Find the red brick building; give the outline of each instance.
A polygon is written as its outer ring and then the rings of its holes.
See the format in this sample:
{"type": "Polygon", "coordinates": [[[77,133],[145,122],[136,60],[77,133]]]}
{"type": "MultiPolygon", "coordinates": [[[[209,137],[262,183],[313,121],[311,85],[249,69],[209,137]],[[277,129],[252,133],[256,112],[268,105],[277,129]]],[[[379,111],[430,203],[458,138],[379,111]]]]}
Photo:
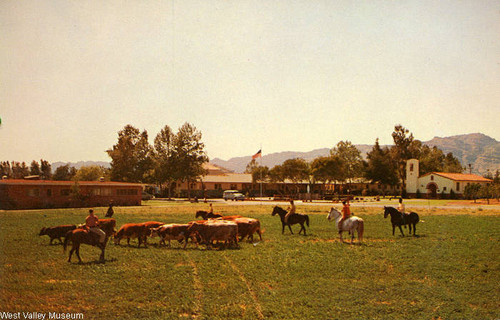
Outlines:
{"type": "Polygon", "coordinates": [[[121,206],[141,205],[142,193],[143,188],[141,184],[134,183],[83,181],[76,182],[72,181],[27,180],[17,180],[5,179],[0,181],[0,209],[25,209],[48,208],[83,207],[106,206],[113,200],[113,204],[121,206]]]}

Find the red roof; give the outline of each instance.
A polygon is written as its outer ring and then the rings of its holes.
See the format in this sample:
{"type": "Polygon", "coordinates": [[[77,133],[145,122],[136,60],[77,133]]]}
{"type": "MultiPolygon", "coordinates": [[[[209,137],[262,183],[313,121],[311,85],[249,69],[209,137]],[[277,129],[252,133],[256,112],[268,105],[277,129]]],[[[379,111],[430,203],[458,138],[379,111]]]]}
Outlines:
{"type": "MultiPolygon", "coordinates": [[[[0,185],[52,185],[54,186],[58,185],[62,186],[67,185],[73,185],[76,183],[73,181],[65,181],[43,180],[37,180],[15,179],[6,179],[4,180],[0,180],[0,185]]],[[[84,186],[119,186],[126,187],[139,186],[142,185],[137,183],[117,182],[113,182],[107,181],[103,182],[97,181],[78,181],[78,184],[84,186]]]]}
{"type": "Polygon", "coordinates": [[[432,174],[446,178],[451,180],[458,181],[479,182],[494,182],[490,179],[488,179],[478,175],[472,174],[452,173],[436,172],[432,172],[425,175],[423,176],[426,176],[432,174]]]}

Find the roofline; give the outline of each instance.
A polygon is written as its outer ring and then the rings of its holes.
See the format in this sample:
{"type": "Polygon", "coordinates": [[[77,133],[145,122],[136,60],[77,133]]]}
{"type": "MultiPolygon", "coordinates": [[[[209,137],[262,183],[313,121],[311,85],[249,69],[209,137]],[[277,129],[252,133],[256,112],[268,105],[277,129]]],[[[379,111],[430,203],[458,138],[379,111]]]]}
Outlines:
{"type": "Polygon", "coordinates": [[[142,184],[138,183],[119,182],[107,181],[68,181],[46,180],[34,180],[12,179],[8,179],[4,180],[0,180],[0,185],[41,185],[48,186],[52,185],[69,186],[75,185],[77,183],[83,186],[114,186],[131,187],[135,187],[142,186],[142,184]]]}
{"type": "Polygon", "coordinates": [[[493,180],[491,179],[485,178],[481,176],[472,174],[473,175],[478,177],[482,179],[481,180],[469,179],[456,179],[446,176],[448,174],[462,174],[460,173],[456,173],[436,172],[430,172],[418,177],[420,178],[425,177],[432,174],[455,181],[477,182],[491,182],[492,184],[493,180]]]}

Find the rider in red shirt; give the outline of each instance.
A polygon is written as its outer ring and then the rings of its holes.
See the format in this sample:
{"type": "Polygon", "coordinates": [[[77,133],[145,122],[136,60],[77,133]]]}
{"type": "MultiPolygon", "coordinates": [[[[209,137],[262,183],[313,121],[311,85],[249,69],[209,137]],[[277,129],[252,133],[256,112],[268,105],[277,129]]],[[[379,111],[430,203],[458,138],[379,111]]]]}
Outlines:
{"type": "Polygon", "coordinates": [[[349,218],[351,214],[350,210],[349,199],[342,201],[343,206],[342,211],[342,217],[339,221],[338,223],[338,227],[339,233],[342,229],[342,224],[345,220],[349,218]]]}

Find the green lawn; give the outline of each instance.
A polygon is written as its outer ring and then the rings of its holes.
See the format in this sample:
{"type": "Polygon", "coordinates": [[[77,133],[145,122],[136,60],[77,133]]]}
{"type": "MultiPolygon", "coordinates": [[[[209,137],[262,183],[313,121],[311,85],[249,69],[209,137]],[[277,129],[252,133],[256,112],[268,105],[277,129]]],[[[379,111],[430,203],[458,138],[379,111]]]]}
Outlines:
{"type": "MultiPolygon", "coordinates": [[[[156,246],[158,239],[152,239],[148,248],[138,248],[135,239],[130,247],[108,244],[105,264],[98,264],[99,249],[82,245],[81,253],[84,264],[68,263],[61,245],[49,245],[49,238],[37,236],[41,227],[83,222],[87,209],[62,209],[0,212],[0,312],[55,312],[82,313],[86,319],[260,319],[499,319],[500,277],[499,249],[500,231],[500,210],[473,210],[423,209],[419,211],[422,221],[417,226],[418,237],[393,236],[389,219],[384,219],[379,208],[353,208],[354,212],[365,220],[365,242],[361,245],[340,244],[334,225],[325,219],[328,206],[298,206],[298,212],[310,214],[311,224],[307,236],[282,234],[279,218],[270,216],[272,205],[249,205],[237,206],[229,204],[214,204],[215,210],[225,215],[240,214],[260,219],[264,230],[263,241],[255,244],[243,242],[238,249],[208,250],[190,245],[184,251],[177,242],[170,248],[156,246]]],[[[158,221],[183,223],[194,219],[195,210],[206,209],[206,204],[183,204],[157,201],[141,207],[117,207],[114,212],[119,226],[128,222],[158,221]]],[[[96,208],[96,215],[104,216],[106,208],[96,208]]]]}

